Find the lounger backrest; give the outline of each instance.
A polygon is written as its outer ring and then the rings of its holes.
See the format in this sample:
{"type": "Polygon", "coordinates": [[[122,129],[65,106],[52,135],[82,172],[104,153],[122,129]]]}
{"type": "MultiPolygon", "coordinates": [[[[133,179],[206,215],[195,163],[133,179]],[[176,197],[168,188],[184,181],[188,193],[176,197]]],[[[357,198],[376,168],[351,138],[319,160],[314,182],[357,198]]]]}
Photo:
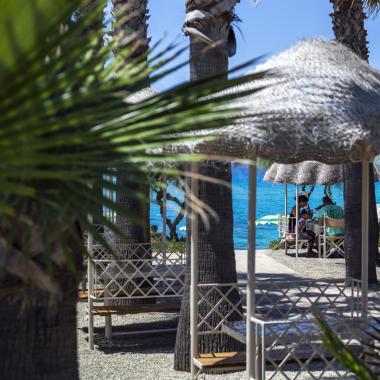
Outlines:
{"type": "Polygon", "coordinates": [[[93,260],[91,265],[92,275],[89,279],[91,292],[94,297],[98,300],[107,299],[164,298],[182,297],[184,284],[186,252],[182,252],[177,248],[162,250],[162,244],[140,243],[135,244],[119,244],[114,246],[114,255],[110,254],[102,247],[98,245],[94,245],[92,251],[93,260]]]}

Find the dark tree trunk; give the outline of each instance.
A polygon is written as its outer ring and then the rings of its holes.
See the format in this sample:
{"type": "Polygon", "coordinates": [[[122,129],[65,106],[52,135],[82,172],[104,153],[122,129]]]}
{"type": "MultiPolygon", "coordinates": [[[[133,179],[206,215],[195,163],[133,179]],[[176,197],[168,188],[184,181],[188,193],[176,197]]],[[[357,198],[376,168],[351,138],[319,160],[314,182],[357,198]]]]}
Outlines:
{"type": "MultiPolygon", "coordinates": [[[[82,232],[77,225],[78,235],[75,240],[68,237],[67,244],[68,254],[72,253],[69,265],[62,263],[59,267],[51,262],[47,263],[47,252],[36,254],[33,258],[33,263],[45,271],[48,267],[52,270],[51,275],[61,292],[59,295],[54,294],[34,288],[31,284],[26,284],[11,274],[2,272],[0,274],[0,378],[12,380],[75,380],[79,378],[77,355],[77,342],[76,307],[78,295],[78,287],[83,269],[83,246],[78,244],[81,240],[82,232]]],[[[87,5],[76,12],[75,17],[83,17],[91,8],[95,4],[94,0],[89,0],[87,5]]],[[[101,28],[103,16],[94,19],[93,28],[101,28]]],[[[24,239],[23,231],[19,231],[18,242],[14,245],[20,247],[19,241],[24,239]]],[[[7,223],[2,219],[1,234],[5,233],[4,229],[7,223]]],[[[7,259],[0,256],[0,260],[7,259]]]]}
{"type": "MultiPolygon", "coordinates": [[[[76,306],[78,294],[78,287],[82,269],[82,255],[84,249],[81,242],[82,231],[76,223],[77,236],[75,240],[71,231],[66,232],[62,229],[66,239],[65,245],[69,256],[62,257],[62,253],[55,252],[57,241],[54,237],[54,231],[50,234],[53,244],[46,247],[49,253],[38,251],[33,250],[33,242],[44,241],[36,231],[32,240],[32,250],[28,249],[16,262],[17,268],[12,267],[12,259],[5,267],[5,271],[0,271],[0,379],[20,380],[29,379],[35,380],[52,379],[56,380],[79,379],[78,373],[76,325],[76,306]],[[36,273],[49,273],[51,284],[39,280],[36,273]],[[59,290],[59,294],[48,292],[55,288],[59,290]],[[30,257],[31,263],[28,263],[24,255],[30,257]],[[41,272],[35,272],[37,267],[41,272]]],[[[24,245],[30,247],[29,235],[21,228],[20,235],[14,241],[10,253],[5,252],[4,246],[1,250],[2,259],[7,263],[7,255],[17,256],[24,245]]],[[[1,234],[6,234],[6,222],[2,224],[1,234]]]]}
{"type": "MultiPolygon", "coordinates": [[[[52,299],[50,295],[44,292],[27,289],[23,290],[19,283],[15,293],[4,297],[0,297],[0,378],[4,379],[21,380],[27,379],[34,380],[64,380],[68,379],[72,380],[79,379],[77,356],[76,309],[78,282],[76,276],[66,276],[67,281],[63,290],[64,292],[62,299],[52,299]]],[[[6,290],[1,283],[0,293],[6,290]]]]}
{"type": "Polygon", "coordinates": [[[113,14],[116,19],[122,19],[123,21],[114,28],[116,35],[120,38],[126,38],[127,41],[122,48],[128,47],[129,53],[126,58],[129,59],[135,58],[145,55],[149,47],[150,38],[148,38],[147,33],[148,26],[147,22],[149,18],[147,4],[147,0],[112,0],[113,6],[113,14]]]}
{"type": "MultiPolygon", "coordinates": [[[[219,215],[219,220],[215,220],[212,216],[208,214],[210,225],[208,230],[200,219],[199,229],[199,283],[233,283],[237,281],[236,266],[233,241],[233,225],[232,192],[230,188],[215,184],[201,182],[199,188],[199,198],[210,206],[219,215]]],[[[190,241],[191,225],[189,217],[186,222],[187,240],[187,253],[185,286],[177,332],[174,360],[174,366],[175,370],[190,371],[190,241]]],[[[199,352],[215,352],[232,351],[241,349],[241,345],[225,335],[208,335],[200,337],[199,352]]],[[[203,175],[216,178],[231,183],[231,164],[214,161],[200,163],[199,172],[203,175]]],[[[232,292],[229,297],[231,302],[236,303],[240,297],[236,292],[232,292]]],[[[205,315],[209,309],[205,308],[199,310],[201,315],[205,315]]],[[[214,320],[215,325],[220,320],[214,320]]]]}
{"type": "MultiPolygon", "coordinates": [[[[115,29],[115,36],[120,40],[134,36],[136,37],[127,44],[121,45],[116,53],[123,51],[124,55],[127,48],[129,52],[125,56],[127,62],[134,59],[143,58],[148,49],[149,41],[147,37],[147,18],[148,20],[147,0],[113,0],[113,12],[115,19],[118,23],[115,29]],[[123,20],[122,24],[119,20],[123,20]]],[[[118,184],[128,189],[133,192],[138,192],[145,197],[145,201],[137,200],[132,197],[120,194],[117,195],[117,203],[130,214],[138,218],[138,222],[123,216],[117,215],[116,220],[116,224],[124,233],[124,238],[120,240],[118,237],[115,241],[122,244],[137,243],[150,243],[150,188],[148,183],[135,183],[119,173],[117,180],[118,184]]],[[[112,303],[123,304],[155,303],[155,299],[140,299],[117,301],[112,303]]],[[[148,278],[148,282],[138,278],[134,278],[134,282],[142,287],[150,287],[150,283],[154,282],[154,278],[148,278]]],[[[141,253],[138,249],[134,254],[134,258],[141,257],[147,258],[145,249],[141,249],[141,253]]],[[[136,265],[141,264],[137,262],[136,265]]]]}
{"type": "MultiPolygon", "coordinates": [[[[361,194],[362,172],[361,163],[344,165],[344,197],[345,219],[345,244],[346,266],[346,278],[361,278],[361,194]]],[[[364,22],[366,18],[362,1],[342,0],[331,0],[333,7],[333,13],[331,14],[334,32],[336,40],[349,47],[362,58],[368,61],[367,37],[367,33],[364,27],[364,22]]],[[[373,165],[371,165],[370,172],[370,201],[369,224],[369,283],[376,283],[377,279],[376,274],[376,263],[378,256],[378,238],[379,234],[374,184],[373,165]]]]}
{"type": "MultiPolygon", "coordinates": [[[[216,220],[208,214],[210,225],[208,230],[200,219],[199,223],[199,283],[225,283],[237,281],[235,256],[233,240],[233,224],[232,193],[231,188],[203,181],[199,185],[199,199],[212,208],[217,214],[219,218],[216,220]]],[[[228,53],[226,49],[218,48],[213,48],[196,38],[190,36],[190,71],[191,81],[222,73],[228,73],[228,53]]],[[[190,290],[190,225],[189,218],[187,218],[187,263],[184,294],[181,308],[174,355],[174,369],[184,371],[190,371],[190,306],[189,302],[190,290]]],[[[199,352],[214,352],[233,351],[241,348],[240,343],[224,335],[200,336],[199,343],[199,352]]],[[[232,184],[231,164],[217,161],[209,161],[199,163],[199,174],[220,179],[232,184]]],[[[204,25],[196,24],[197,28],[201,29],[203,33],[217,41],[225,41],[232,17],[233,11],[231,8],[231,14],[226,14],[215,22],[204,25]]],[[[195,2],[187,1],[187,11],[192,10],[198,6],[195,2]]],[[[235,303],[240,295],[236,293],[232,293],[230,300],[235,303]]],[[[199,311],[202,316],[207,310],[203,309],[199,311]]],[[[218,324],[218,319],[212,322],[218,324]]]]}
{"type": "Polygon", "coordinates": [[[125,237],[117,242],[122,243],[149,243],[149,226],[150,222],[149,213],[149,186],[145,184],[138,184],[122,178],[118,178],[118,184],[128,189],[132,192],[139,192],[145,197],[146,201],[137,200],[122,194],[117,194],[117,200],[118,205],[135,217],[139,218],[140,222],[139,223],[131,220],[123,216],[117,215],[116,218],[116,223],[123,232],[125,237]]]}
{"type": "MultiPolygon", "coordinates": [[[[147,201],[140,201],[122,194],[117,194],[117,203],[127,211],[141,220],[138,223],[123,216],[116,215],[116,224],[123,232],[123,238],[115,237],[115,241],[116,245],[121,244],[149,243],[150,239],[150,233],[149,228],[150,224],[149,211],[149,187],[145,184],[138,184],[118,177],[118,184],[123,186],[134,192],[140,192],[147,201]]],[[[141,277],[134,277],[132,283],[126,279],[125,289],[134,292],[135,284],[142,288],[150,288],[155,279],[150,277],[146,280],[141,277]]],[[[111,305],[144,304],[151,304],[156,302],[156,298],[143,299],[145,298],[134,298],[136,299],[112,300],[111,305]]],[[[152,257],[146,253],[146,247],[138,247],[133,253],[120,251],[122,258],[136,259],[140,258],[148,259],[152,257]]],[[[142,269],[146,261],[133,261],[137,267],[142,269]]]]}
{"type": "MultiPolygon", "coordinates": [[[[147,37],[147,18],[148,20],[147,0],[113,0],[113,13],[115,18],[119,23],[121,19],[123,22],[115,27],[115,36],[120,40],[135,35],[135,40],[125,46],[121,46],[121,49],[126,48],[130,49],[130,53],[126,57],[127,60],[135,59],[145,54],[148,48],[149,40],[147,37]]],[[[133,191],[140,191],[145,197],[146,201],[143,202],[124,195],[118,194],[117,199],[117,203],[125,209],[140,219],[141,223],[139,224],[124,217],[117,216],[116,223],[124,232],[128,243],[145,243],[149,242],[150,223],[149,210],[150,205],[149,200],[149,184],[137,184],[120,175],[117,180],[119,185],[123,186],[133,191]]]]}
{"type": "MultiPolygon", "coordinates": [[[[361,181],[362,167],[360,163],[358,164],[345,165],[344,170],[345,180],[344,184],[345,204],[345,222],[346,226],[345,233],[346,274],[346,278],[361,278],[361,181]],[[352,178],[356,178],[356,181],[352,181],[352,178]]],[[[377,283],[376,268],[376,263],[378,255],[378,240],[379,236],[375,194],[374,187],[374,181],[373,168],[371,164],[370,173],[370,203],[369,226],[369,268],[368,277],[369,283],[377,283]]]]}

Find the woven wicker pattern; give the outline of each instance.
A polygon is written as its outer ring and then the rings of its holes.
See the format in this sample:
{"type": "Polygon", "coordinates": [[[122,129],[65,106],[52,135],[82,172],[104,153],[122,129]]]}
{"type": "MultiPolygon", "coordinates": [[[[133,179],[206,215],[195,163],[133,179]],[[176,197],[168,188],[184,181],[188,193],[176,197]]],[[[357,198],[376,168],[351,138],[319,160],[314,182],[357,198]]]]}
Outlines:
{"type": "MultiPolygon", "coordinates": [[[[235,125],[214,131],[219,138],[211,142],[199,142],[175,147],[176,151],[187,151],[234,156],[243,158],[252,156],[252,148],[256,149],[257,155],[276,162],[289,163],[311,160],[334,164],[370,159],[376,154],[380,153],[380,73],[338,42],[323,40],[303,40],[293,47],[272,58],[266,63],[258,67],[258,70],[268,70],[271,75],[260,81],[252,82],[250,86],[266,86],[263,90],[242,100],[237,104],[246,110],[242,113],[246,117],[235,125]]],[[[233,90],[238,91],[241,87],[233,90]]]]}
{"type": "Polygon", "coordinates": [[[343,167],[340,165],[328,165],[314,161],[305,161],[301,163],[291,164],[283,164],[273,163],[265,173],[264,180],[269,182],[308,185],[316,184],[321,185],[330,185],[343,182],[343,167]]]}

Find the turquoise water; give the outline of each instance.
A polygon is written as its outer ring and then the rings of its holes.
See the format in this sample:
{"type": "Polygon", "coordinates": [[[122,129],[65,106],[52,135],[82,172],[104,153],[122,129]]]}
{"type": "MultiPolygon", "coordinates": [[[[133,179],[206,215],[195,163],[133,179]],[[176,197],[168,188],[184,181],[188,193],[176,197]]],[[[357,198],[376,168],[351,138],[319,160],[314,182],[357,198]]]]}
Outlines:
{"type": "MultiPolygon", "coordinates": [[[[233,165],[233,199],[234,221],[234,239],[235,249],[247,249],[247,222],[248,182],[248,171],[246,165],[233,165]]],[[[263,181],[265,170],[258,169],[257,178],[257,219],[266,215],[283,214],[284,210],[284,186],[280,184],[275,184],[263,181]]],[[[257,248],[266,248],[269,242],[278,237],[277,225],[268,224],[270,225],[258,225],[256,242],[257,248]]],[[[316,186],[310,200],[311,208],[314,208],[320,204],[324,188],[323,186],[316,186]]],[[[161,220],[158,206],[152,203],[151,208],[151,224],[156,224],[161,230],[161,220]]],[[[335,186],[332,188],[334,201],[339,205],[343,205],[343,185],[335,186]]],[[[289,203],[289,208],[294,205],[295,190],[295,186],[288,185],[289,203]]],[[[376,183],[376,193],[377,203],[380,203],[380,183],[376,183]]],[[[176,213],[175,210],[168,208],[168,214],[171,218],[176,213]]],[[[184,197],[175,189],[171,188],[168,190],[174,192],[179,196],[184,197]]],[[[184,219],[180,225],[184,227],[184,219]]]]}

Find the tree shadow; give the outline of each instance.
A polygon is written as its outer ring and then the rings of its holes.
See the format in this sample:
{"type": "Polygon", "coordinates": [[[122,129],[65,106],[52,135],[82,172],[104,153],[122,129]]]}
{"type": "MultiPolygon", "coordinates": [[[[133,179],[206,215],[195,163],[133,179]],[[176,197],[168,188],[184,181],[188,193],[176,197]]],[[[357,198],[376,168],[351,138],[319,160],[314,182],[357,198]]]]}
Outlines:
{"type": "MultiPolygon", "coordinates": [[[[104,327],[94,327],[94,339],[97,350],[101,351],[105,354],[112,354],[117,353],[121,354],[136,353],[150,354],[165,353],[173,353],[176,336],[176,331],[167,331],[138,334],[138,332],[152,330],[176,329],[178,324],[178,315],[166,320],[147,322],[138,322],[121,325],[112,326],[113,335],[111,340],[107,340],[104,335],[104,327]],[[125,335],[116,335],[119,333],[136,333],[137,334],[125,335]]],[[[88,327],[82,327],[81,329],[84,333],[88,333],[88,327]]],[[[85,340],[88,341],[88,335],[85,340]]]]}
{"type": "MultiPolygon", "coordinates": [[[[283,281],[281,280],[287,281],[285,280],[291,281],[300,280],[304,280],[305,278],[299,275],[295,274],[286,274],[278,273],[280,274],[274,273],[257,273],[256,275],[256,279],[259,280],[264,280],[283,281]]],[[[237,275],[238,281],[247,281],[247,273],[243,272],[238,272],[237,275]]]]}

